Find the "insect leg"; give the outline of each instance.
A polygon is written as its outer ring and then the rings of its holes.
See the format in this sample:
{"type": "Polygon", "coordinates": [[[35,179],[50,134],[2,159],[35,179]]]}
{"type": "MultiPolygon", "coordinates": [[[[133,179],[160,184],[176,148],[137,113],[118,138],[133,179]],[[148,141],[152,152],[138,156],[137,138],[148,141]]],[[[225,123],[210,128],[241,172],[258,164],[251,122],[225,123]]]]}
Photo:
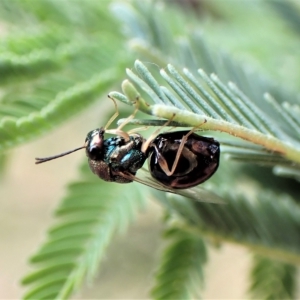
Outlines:
{"type": "Polygon", "coordinates": [[[123,123],[118,126],[116,130],[122,130],[123,127],[127,125],[130,121],[131,120],[135,117],[136,113],[138,112],[139,106],[138,97],[137,100],[134,104],[135,104],[135,109],[131,115],[127,117],[123,123]]]}
{"type": "Polygon", "coordinates": [[[177,151],[175,159],[172,166],[171,170],[169,170],[168,165],[163,155],[161,155],[156,147],[154,147],[156,151],[158,161],[160,166],[165,173],[166,175],[171,176],[173,175],[176,168],[181,155],[184,148],[184,146],[188,138],[194,131],[208,121],[205,118],[204,122],[197,126],[191,129],[187,134],[182,137],[179,147],[177,151]]]}
{"type": "Polygon", "coordinates": [[[105,132],[106,130],[117,117],[118,117],[119,113],[118,109],[117,104],[114,98],[109,95],[108,94],[108,98],[109,98],[113,101],[115,108],[115,112],[111,118],[110,118],[105,127],[105,132]]]}
{"type": "MultiPolygon", "coordinates": [[[[128,141],[130,140],[129,133],[126,132],[121,129],[130,122],[130,120],[134,118],[138,110],[138,101],[135,103],[137,103],[136,107],[133,113],[129,116],[126,119],[123,123],[119,125],[116,129],[106,130],[107,133],[109,133],[121,136],[126,140],[124,141],[128,141]]],[[[117,111],[116,112],[109,121],[109,125],[111,124],[114,119],[118,116],[119,112],[117,111]]],[[[117,110],[117,106],[115,100],[111,97],[109,96],[110,99],[112,99],[115,105],[116,109],[117,110]]],[[[106,127],[108,127],[107,125],[106,127]]]]}
{"type": "Polygon", "coordinates": [[[152,133],[148,139],[143,143],[141,150],[143,153],[147,153],[146,152],[149,147],[151,143],[155,138],[160,131],[165,127],[169,125],[171,123],[175,116],[175,112],[172,117],[163,125],[152,133]]]}

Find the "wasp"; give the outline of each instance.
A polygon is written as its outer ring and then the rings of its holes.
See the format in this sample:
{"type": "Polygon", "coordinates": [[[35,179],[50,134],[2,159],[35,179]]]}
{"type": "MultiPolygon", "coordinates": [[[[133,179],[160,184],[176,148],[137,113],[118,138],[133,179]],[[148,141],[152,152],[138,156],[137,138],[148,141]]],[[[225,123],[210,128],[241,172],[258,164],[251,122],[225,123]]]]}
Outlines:
{"type": "Polygon", "coordinates": [[[87,135],[84,145],[75,149],[53,156],[42,158],[36,158],[36,164],[38,164],[67,155],[81,149],[85,149],[91,171],[105,181],[121,183],[128,183],[133,181],[137,181],[152,187],[163,190],[174,189],[186,189],[197,185],[205,181],[215,173],[219,166],[220,148],[219,142],[212,138],[204,137],[194,133],[195,128],[189,131],[177,131],[158,134],[161,129],[169,124],[171,120],[167,121],[161,128],[157,130],[147,139],[138,133],[135,133],[136,129],[127,132],[122,129],[136,115],[137,109],[116,129],[108,129],[112,122],[116,119],[119,114],[115,100],[111,98],[114,103],[116,111],[108,122],[106,126],[90,131],[87,135]],[[151,176],[155,179],[156,183],[152,184],[141,179],[136,176],[137,171],[140,170],[148,158],[148,166],[151,176]],[[113,134],[115,136],[105,139],[105,133],[113,134]]]}

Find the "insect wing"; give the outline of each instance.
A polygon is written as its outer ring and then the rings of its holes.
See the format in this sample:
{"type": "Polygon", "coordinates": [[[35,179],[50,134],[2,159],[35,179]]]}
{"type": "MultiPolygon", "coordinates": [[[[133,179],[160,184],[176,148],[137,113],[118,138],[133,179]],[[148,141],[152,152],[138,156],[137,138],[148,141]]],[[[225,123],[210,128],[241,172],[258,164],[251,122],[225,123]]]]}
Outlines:
{"type": "Polygon", "coordinates": [[[194,200],[198,202],[214,203],[219,204],[223,204],[225,203],[223,199],[214,193],[203,188],[199,186],[187,189],[175,189],[165,185],[162,183],[154,179],[149,172],[149,171],[144,168],[142,168],[138,171],[137,176],[132,176],[132,180],[147,186],[161,191],[175,194],[183,196],[194,200]]]}

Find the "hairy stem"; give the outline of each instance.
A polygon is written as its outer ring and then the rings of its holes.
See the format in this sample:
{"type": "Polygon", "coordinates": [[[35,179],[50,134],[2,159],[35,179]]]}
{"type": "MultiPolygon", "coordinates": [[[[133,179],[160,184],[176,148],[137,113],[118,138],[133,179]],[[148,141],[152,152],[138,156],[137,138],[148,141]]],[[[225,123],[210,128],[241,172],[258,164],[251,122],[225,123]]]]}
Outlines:
{"type": "Polygon", "coordinates": [[[286,141],[283,141],[268,134],[262,133],[256,130],[250,129],[237,124],[218,119],[211,118],[204,115],[200,115],[186,110],[179,109],[173,106],[169,106],[161,104],[154,104],[152,105],[146,102],[139,94],[133,85],[127,80],[122,83],[122,88],[126,97],[118,92],[110,92],[110,96],[128,104],[128,101],[132,103],[145,113],[161,118],[168,119],[174,118],[172,120],[186,126],[194,127],[198,127],[204,130],[211,130],[225,132],[233,136],[238,137],[256,144],[260,145],[271,152],[275,152],[283,156],[293,162],[300,164],[300,150],[286,141]]]}

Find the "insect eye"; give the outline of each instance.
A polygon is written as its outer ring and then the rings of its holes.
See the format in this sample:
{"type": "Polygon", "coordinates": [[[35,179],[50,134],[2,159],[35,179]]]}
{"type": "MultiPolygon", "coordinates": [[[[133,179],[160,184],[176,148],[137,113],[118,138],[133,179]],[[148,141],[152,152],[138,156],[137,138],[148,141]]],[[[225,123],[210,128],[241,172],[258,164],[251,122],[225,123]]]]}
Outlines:
{"type": "Polygon", "coordinates": [[[103,146],[104,140],[104,136],[103,138],[104,132],[105,132],[103,128],[99,128],[101,129],[96,129],[88,133],[86,140],[86,155],[92,160],[101,160],[102,158],[103,146]]]}
{"type": "Polygon", "coordinates": [[[96,146],[92,147],[88,147],[86,150],[86,153],[88,157],[92,160],[99,160],[101,157],[102,151],[101,151],[102,149],[96,146]]]}

